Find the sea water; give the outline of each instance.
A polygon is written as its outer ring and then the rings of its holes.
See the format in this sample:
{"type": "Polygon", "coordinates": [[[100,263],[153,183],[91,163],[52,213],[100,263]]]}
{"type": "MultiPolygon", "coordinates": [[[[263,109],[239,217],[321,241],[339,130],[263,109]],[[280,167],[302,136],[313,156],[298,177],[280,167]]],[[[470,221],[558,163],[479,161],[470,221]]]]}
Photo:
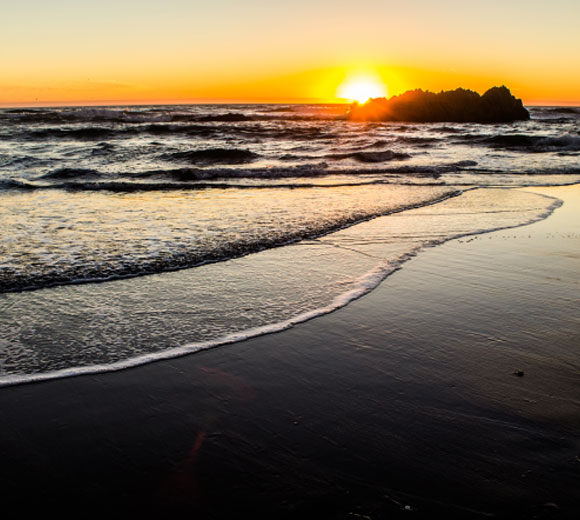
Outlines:
{"type": "Polygon", "coordinates": [[[502,125],[450,124],[357,123],[346,121],[344,105],[198,105],[182,106],[28,109],[0,110],[0,384],[122,368],[237,341],[256,335],[283,329],[338,308],[370,291],[420,249],[455,237],[526,224],[547,216],[559,202],[509,187],[579,182],[580,110],[572,108],[531,108],[532,120],[502,125]]]}

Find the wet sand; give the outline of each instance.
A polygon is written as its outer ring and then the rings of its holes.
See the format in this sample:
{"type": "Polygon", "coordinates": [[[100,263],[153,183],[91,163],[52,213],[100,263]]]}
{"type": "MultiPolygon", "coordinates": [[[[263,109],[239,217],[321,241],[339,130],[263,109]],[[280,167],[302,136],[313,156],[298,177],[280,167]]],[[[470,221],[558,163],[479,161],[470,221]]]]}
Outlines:
{"type": "Polygon", "coordinates": [[[533,189],[565,201],[550,218],[529,226],[455,240],[420,253],[372,293],[338,311],[282,332],[180,358],[113,373],[72,378],[0,389],[0,449],[2,504],[26,511],[72,513],[181,514],[196,518],[233,518],[245,513],[268,518],[431,518],[438,512],[449,518],[576,518],[580,510],[580,349],[580,186],[533,189]]]}

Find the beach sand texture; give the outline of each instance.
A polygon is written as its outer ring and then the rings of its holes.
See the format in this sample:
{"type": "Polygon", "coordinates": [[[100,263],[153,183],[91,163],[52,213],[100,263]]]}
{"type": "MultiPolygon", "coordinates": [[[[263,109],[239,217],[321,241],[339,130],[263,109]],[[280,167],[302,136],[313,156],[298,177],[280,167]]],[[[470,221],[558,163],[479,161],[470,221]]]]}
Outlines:
{"type": "Polygon", "coordinates": [[[337,311],[282,332],[187,356],[115,372],[2,388],[0,392],[0,449],[2,502],[26,510],[57,510],[64,514],[87,511],[180,514],[196,518],[232,518],[248,513],[255,518],[431,518],[438,512],[449,518],[576,518],[580,509],[580,377],[580,328],[579,297],[580,249],[580,186],[528,189],[565,201],[547,220],[527,226],[459,239],[422,251],[371,293],[337,311]]]}

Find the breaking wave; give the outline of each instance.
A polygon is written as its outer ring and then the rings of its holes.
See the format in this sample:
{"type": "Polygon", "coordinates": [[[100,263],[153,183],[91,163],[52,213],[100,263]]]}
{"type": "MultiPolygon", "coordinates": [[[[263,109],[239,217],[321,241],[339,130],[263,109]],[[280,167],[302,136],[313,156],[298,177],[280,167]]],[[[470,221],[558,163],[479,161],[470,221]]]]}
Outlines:
{"type": "Polygon", "coordinates": [[[333,187],[326,198],[317,189],[303,188],[278,201],[271,192],[252,192],[226,198],[224,202],[217,196],[208,201],[185,195],[178,199],[169,196],[148,202],[130,196],[109,200],[104,194],[89,194],[71,198],[68,210],[63,208],[61,197],[54,198],[53,207],[47,199],[37,199],[47,206],[42,208],[40,221],[36,212],[36,205],[27,194],[7,202],[18,207],[26,202],[30,206],[19,218],[51,230],[50,234],[56,233],[55,229],[67,230],[51,248],[49,261],[35,263],[36,243],[31,243],[16,220],[14,228],[4,229],[5,238],[13,241],[15,250],[6,254],[0,274],[0,292],[10,292],[62,285],[110,280],[177,270],[225,260],[307,239],[312,239],[378,216],[438,202],[460,194],[459,190],[443,187],[404,188],[399,187],[350,186],[342,189],[333,187]],[[237,216],[224,217],[215,207],[237,216]],[[28,254],[31,262],[22,262],[22,256],[28,254]],[[102,211],[107,213],[108,221],[102,221],[102,211]],[[379,188],[391,197],[381,197],[379,188]],[[402,202],[391,200],[395,193],[402,202]],[[135,210],[134,203],[139,202],[139,209],[135,210]]]}

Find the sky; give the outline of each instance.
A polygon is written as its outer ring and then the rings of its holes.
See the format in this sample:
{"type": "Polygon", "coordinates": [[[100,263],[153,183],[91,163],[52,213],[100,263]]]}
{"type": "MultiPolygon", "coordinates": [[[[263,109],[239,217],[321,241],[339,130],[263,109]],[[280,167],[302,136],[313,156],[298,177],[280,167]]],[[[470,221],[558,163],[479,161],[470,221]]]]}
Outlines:
{"type": "Polygon", "coordinates": [[[348,0],[213,0],[205,2],[191,0],[0,0],[0,105],[223,102],[290,102],[313,101],[336,102],[340,85],[346,80],[365,73],[383,80],[390,96],[416,87],[436,91],[462,86],[482,93],[492,86],[504,84],[528,104],[580,104],[580,0],[490,0],[484,1],[460,0],[348,0]]]}

